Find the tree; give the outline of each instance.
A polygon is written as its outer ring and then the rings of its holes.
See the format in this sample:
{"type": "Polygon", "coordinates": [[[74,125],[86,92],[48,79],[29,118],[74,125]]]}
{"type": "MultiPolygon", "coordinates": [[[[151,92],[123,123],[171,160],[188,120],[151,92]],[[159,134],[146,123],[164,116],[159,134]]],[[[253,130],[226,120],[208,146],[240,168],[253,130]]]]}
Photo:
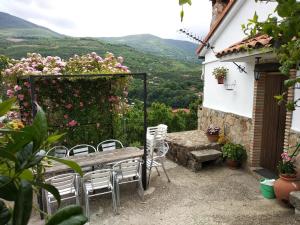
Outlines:
{"type": "MultiPolygon", "coordinates": [[[[300,0],[276,0],[277,6],[273,14],[268,16],[268,18],[264,21],[260,21],[256,13],[254,15],[252,19],[250,19],[247,25],[241,25],[247,35],[252,36],[259,34],[266,34],[272,38],[274,42],[273,49],[276,54],[279,61],[281,65],[280,69],[282,73],[290,78],[284,82],[287,88],[295,86],[298,83],[300,83],[300,77],[296,78],[290,77],[290,69],[299,69],[300,57],[300,0]],[[277,17],[276,12],[278,15],[277,17]]],[[[300,107],[297,104],[300,99],[296,99],[286,103],[286,106],[289,111],[295,110],[295,107],[300,107]]],[[[279,102],[284,102],[284,96],[288,93],[284,92],[283,94],[275,97],[279,102]]]]}

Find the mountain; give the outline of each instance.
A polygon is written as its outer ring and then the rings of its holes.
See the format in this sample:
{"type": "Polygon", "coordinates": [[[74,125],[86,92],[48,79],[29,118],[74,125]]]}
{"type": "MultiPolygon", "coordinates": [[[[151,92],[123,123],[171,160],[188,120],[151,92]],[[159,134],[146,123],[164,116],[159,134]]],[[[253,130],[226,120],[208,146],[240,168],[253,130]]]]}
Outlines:
{"type": "Polygon", "coordinates": [[[9,38],[13,40],[18,41],[18,39],[27,38],[55,37],[59,38],[64,36],[49,29],[35,24],[15,16],[8,14],[9,13],[0,12],[0,27],[1,31],[0,36],[9,38]]]}
{"type": "MultiPolygon", "coordinates": [[[[149,47],[146,43],[143,47],[149,50],[143,50],[142,47],[138,48],[129,47],[129,44],[118,43],[112,43],[94,38],[78,38],[61,35],[50,30],[14,16],[4,13],[0,13],[0,55],[5,55],[17,59],[24,57],[27,53],[32,52],[40,53],[44,56],[50,55],[59,57],[66,59],[76,54],[80,55],[95,52],[102,56],[107,52],[111,52],[118,56],[123,56],[125,60],[124,64],[129,67],[132,72],[146,72],[148,75],[148,99],[149,104],[156,101],[164,102],[166,104],[177,108],[186,107],[195,100],[203,88],[203,84],[200,78],[201,68],[199,61],[188,60],[194,51],[190,44],[180,41],[162,39],[154,36],[147,35],[147,43],[152,42],[153,49],[155,45],[158,50],[151,52],[149,47]],[[185,59],[175,58],[176,54],[181,55],[185,59]],[[160,52],[157,51],[161,48],[160,52]]],[[[141,79],[134,79],[129,91],[131,99],[139,99],[143,100],[143,85],[141,79]]],[[[137,38],[137,46],[143,46],[143,41],[135,35],[130,37],[133,44],[134,37],[137,38]]]]}
{"type": "Polygon", "coordinates": [[[199,62],[195,53],[195,49],[197,48],[197,44],[191,43],[193,42],[184,41],[169,39],[165,39],[149,34],[141,34],[139,35],[132,35],[120,37],[101,37],[98,39],[114,44],[124,44],[143,52],[147,52],[152,54],[166,57],[174,59],[192,62],[196,63],[199,62]]]}

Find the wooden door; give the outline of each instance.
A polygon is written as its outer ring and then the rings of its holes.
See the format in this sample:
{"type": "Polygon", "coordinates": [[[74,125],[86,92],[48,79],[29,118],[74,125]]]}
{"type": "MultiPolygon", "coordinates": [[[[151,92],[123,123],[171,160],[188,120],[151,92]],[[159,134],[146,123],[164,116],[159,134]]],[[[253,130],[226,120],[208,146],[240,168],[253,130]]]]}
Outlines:
{"type": "Polygon", "coordinates": [[[283,151],[284,139],[285,126],[286,110],[284,104],[279,105],[273,97],[283,92],[285,76],[278,74],[266,74],[265,90],[263,116],[262,142],[261,157],[261,165],[262,167],[277,173],[277,165],[280,159],[281,155],[283,151]]]}

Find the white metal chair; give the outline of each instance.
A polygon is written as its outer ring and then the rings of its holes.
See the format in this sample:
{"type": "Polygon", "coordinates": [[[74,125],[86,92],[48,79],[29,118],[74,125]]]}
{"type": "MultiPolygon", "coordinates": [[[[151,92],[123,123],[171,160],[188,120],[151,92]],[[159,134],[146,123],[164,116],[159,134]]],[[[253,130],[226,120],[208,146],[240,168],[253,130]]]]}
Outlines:
{"type": "Polygon", "coordinates": [[[68,153],[68,148],[64,146],[55,146],[49,150],[46,154],[47,155],[51,155],[52,153],[55,157],[62,158],[66,157],[68,153]]]}
{"type": "Polygon", "coordinates": [[[147,159],[147,169],[149,170],[148,181],[148,185],[150,185],[151,172],[153,167],[155,168],[158,174],[159,177],[160,175],[158,168],[158,167],[162,167],[163,170],[168,180],[169,183],[170,181],[170,180],[165,168],[164,163],[166,155],[169,149],[169,144],[168,146],[167,142],[163,142],[163,145],[162,145],[157,148],[156,155],[153,154],[155,154],[153,148],[154,147],[147,143],[147,149],[149,146],[150,152],[152,147],[152,154],[149,154],[148,158],[147,159]]]}
{"type": "Polygon", "coordinates": [[[124,147],[122,143],[118,140],[114,139],[111,139],[103,141],[97,145],[97,151],[107,151],[114,150],[118,148],[122,148],[124,147]]]}
{"type": "Polygon", "coordinates": [[[163,143],[166,137],[167,133],[167,125],[161,124],[157,125],[159,126],[152,127],[148,127],[147,130],[147,142],[152,142],[154,146],[154,148],[156,148],[160,145],[163,145],[163,143]]]}
{"type": "MultiPolygon", "coordinates": [[[[58,175],[50,178],[46,180],[46,183],[48,183],[52,185],[57,188],[61,197],[61,201],[63,201],[76,198],[76,204],[79,204],[78,189],[79,191],[78,182],[78,178],[76,173],[68,173],[66,174],[58,175]]],[[[44,191],[45,195],[48,214],[51,214],[51,204],[56,202],[56,200],[52,194],[45,190],[44,191]]]]}
{"type": "Polygon", "coordinates": [[[80,155],[86,155],[90,153],[95,152],[97,151],[94,146],[93,146],[86,144],[80,144],[75,146],[70,149],[69,148],[68,155],[68,156],[72,156],[73,155],[75,156],[80,155]]]}
{"type": "MultiPolygon", "coordinates": [[[[120,205],[120,192],[119,185],[127,183],[130,183],[137,182],[140,190],[139,194],[143,202],[144,200],[144,191],[142,183],[141,166],[141,160],[139,159],[131,159],[127,160],[124,160],[117,163],[113,166],[113,181],[115,184],[116,198],[117,202],[117,206],[121,206],[120,205]]],[[[117,208],[116,207],[118,213],[118,207],[117,208]]]]}
{"type": "Polygon", "coordinates": [[[97,196],[111,193],[112,195],[113,207],[115,213],[117,212],[116,205],[116,200],[114,186],[112,182],[112,171],[109,169],[103,169],[101,170],[96,170],[85,174],[82,179],[83,189],[85,201],[86,216],[89,218],[90,213],[89,210],[89,198],[94,197],[92,196],[97,196]]]}
{"type": "MultiPolygon", "coordinates": [[[[81,144],[73,147],[68,151],[68,156],[79,156],[86,155],[90,153],[96,152],[97,151],[94,146],[93,146],[86,144],[81,144]]],[[[82,168],[83,172],[88,172],[94,170],[94,167],[84,167],[82,168]]]]}

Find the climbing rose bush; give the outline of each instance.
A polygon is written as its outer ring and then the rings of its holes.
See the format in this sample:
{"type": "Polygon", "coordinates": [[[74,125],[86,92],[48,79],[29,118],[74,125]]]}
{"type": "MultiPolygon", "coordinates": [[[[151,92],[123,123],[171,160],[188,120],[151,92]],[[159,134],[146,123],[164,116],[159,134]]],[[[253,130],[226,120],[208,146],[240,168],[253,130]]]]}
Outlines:
{"type": "Polygon", "coordinates": [[[106,74],[125,73],[129,73],[130,71],[127,66],[123,65],[124,60],[122,56],[115,57],[113,53],[107,53],[104,58],[103,58],[93,51],[92,53],[80,56],[75,55],[66,61],[57,56],[50,56],[44,57],[40,54],[36,53],[28,53],[26,58],[22,58],[21,60],[13,60],[9,63],[8,68],[4,70],[3,75],[7,87],[7,91],[6,93],[9,98],[14,97],[16,92],[20,90],[20,87],[16,83],[16,78],[20,76],[33,75],[59,75],[70,74],[74,75],[79,74],[106,74]]]}

